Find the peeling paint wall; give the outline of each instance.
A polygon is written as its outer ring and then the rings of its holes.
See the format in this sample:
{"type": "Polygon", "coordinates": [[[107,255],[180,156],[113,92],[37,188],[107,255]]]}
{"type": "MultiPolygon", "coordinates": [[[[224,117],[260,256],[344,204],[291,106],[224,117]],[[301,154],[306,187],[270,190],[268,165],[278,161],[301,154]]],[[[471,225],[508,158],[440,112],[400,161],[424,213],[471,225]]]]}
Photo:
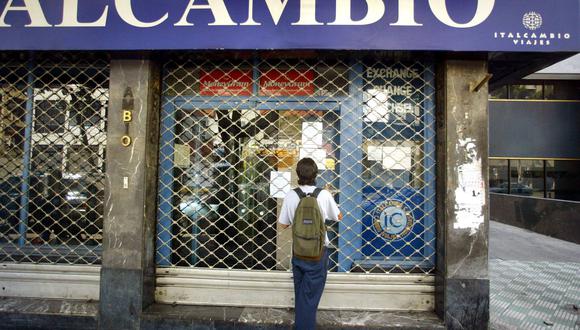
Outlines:
{"type": "Polygon", "coordinates": [[[470,229],[470,235],[476,234],[485,220],[485,209],[486,203],[483,178],[482,173],[482,163],[481,158],[478,154],[477,141],[473,138],[459,139],[456,146],[458,155],[465,155],[465,157],[459,157],[457,162],[458,184],[455,190],[455,208],[456,218],[453,227],[456,229],[470,229]]]}
{"type": "Polygon", "coordinates": [[[448,60],[440,65],[438,74],[437,161],[438,165],[437,178],[437,215],[437,246],[436,311],[444,319],[448,329],[486,329],[489,321],[488,237],[488,206],[487,187],[488,129],[487,107],[488,89],[483,87],[478,91],[471,91],[469,87],[485,79],[487,72],[487,62],[483,60],[464,61],[448,60]]]}

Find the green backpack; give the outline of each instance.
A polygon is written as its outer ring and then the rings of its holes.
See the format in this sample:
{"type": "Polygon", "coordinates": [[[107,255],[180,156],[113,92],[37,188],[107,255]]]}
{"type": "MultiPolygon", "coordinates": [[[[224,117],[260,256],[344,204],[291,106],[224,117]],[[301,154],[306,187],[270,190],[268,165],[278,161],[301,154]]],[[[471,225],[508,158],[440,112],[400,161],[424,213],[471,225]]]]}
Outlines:
{"type": "Polygon", "coordinates": [[[301,259],[311,260],[315,261],[320,259],[322,255],[325,243],[326,227],[322,214],[317,201],[317,198],[322,189],[316,188],[312,194],[305,194],[300,188],[296,188],[295,191],[300,199],[298,206],[295,212],[292,226],[293,240],[293,255],[301,259]]]}

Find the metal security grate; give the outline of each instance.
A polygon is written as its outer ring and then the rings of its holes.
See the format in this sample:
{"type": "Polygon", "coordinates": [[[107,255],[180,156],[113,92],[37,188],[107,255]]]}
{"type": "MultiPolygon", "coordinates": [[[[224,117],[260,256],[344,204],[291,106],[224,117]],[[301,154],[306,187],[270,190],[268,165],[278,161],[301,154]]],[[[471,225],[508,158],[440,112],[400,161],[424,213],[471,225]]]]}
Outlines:
{"type": "Polygon", "coordinates": [[[4,262],[24,262],[90,264],[99,263],[102,238],[104,176],[109,66],[107,58],[88,54],[60,54],[42,55],[1,54],[0,70],[0,260],[4,262]]]}
{"type": "Polygon", "coordinates": [[[164,267],[176,266],[257,270],[290,270],[291,230],[281,230],[276,223],[284,195],[297,185],[296,164],[300,158],[311,157],[317,162],[319,170],[317,185],[331,191],[345,216],[342,222],[329,224],[331,270],[339,272],[430,273],[434,270],[435,216],[434,78],[433,67],[420,62],[402,62],[332,58],[306,52],[301,59],[289,58],[279,53],[266,53],[261,59],[238,53],[233,59],[205,56],[186,56],[168,61],[164,67],[164,82],[159,172],[157,264],[164,267]]]}

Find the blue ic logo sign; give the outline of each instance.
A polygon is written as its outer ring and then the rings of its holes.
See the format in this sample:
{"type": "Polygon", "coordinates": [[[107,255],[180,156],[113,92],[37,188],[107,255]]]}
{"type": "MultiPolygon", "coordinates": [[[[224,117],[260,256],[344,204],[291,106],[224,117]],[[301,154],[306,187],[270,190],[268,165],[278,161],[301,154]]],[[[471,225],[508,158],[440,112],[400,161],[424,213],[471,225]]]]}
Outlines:
{"type": "Polygon", "coordinates": [[[414,223],[414,218],[411,211],[403,202],[396,200],[390,200],[382,203],[374,210],[372,215],[373,221],[373,228],[376,233],[382,237],[389,240],[395,240],[403,238],[410,233],[414,223]]]}

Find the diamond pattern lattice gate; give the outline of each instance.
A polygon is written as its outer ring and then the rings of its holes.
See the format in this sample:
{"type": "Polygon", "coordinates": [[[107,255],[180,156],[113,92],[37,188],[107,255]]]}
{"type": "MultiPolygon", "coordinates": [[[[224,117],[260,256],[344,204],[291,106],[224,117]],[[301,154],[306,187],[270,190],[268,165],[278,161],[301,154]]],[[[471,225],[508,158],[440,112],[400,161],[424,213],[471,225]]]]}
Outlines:
{"type": "Polygon", "coordinates": [[[103,213],[104,165],[109,69],[108,59],[97,55],[85,54],[56,53],[33,56],[14,54],[3,54],[0,70],[0,259],[4,262],[25,262],[91,264],[100,262],[103,213]]]}
{"type": "Polygon", "coordinates": [[[254,270],[289,270],[290,234],[277,228],[277,216],[285,193],[296,185],[295,165],[300,158],[308,156],[317,162],[319,169],[318,185],[326,188],[335,196],[344,215],[343,222],[329,224],[331,243],[331,269],[336,272],[391,273],[411,273],[430,274],[434,271],[435,231],[434,75],[432,66],[419,62],[391,62],[354,60],[339,58],[293,59],[269,57],[263,58],[212,59],[191,56],[171,60],[165,64],[160,154],[158,231],[156,260],[160,267],[178,266],[254,270]]]}

